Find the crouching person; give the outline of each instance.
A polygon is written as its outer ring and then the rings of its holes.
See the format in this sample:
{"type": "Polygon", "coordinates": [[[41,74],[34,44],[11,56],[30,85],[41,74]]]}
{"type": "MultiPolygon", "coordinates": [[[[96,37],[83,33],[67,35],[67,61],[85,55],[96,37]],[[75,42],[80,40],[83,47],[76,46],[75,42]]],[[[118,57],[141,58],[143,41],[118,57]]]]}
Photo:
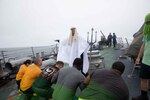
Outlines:
{"type": "Polygon", "coordinates": [[[53,66],[48,66],[44,69],[40,75],[33,84],[32,87],[33,91],[36,93],[35,100],[42,100],[40,99],[45,100],[49,100],[52,96],[53,90],[54,89],[50,87],[52,86],[51,80],[52,78],[55,74],[56,72],[57,74],[58,70],[64,66],[64,63],[61,61],[57,61],[55,65],[53,66]]]}
{"type": "Polygon", "coordinates": [[[112,68],[110,70],[106,69],[98,69],[96,70],[92,73],[85,79],[85,83],[89,84],[81,93],[78,100],[129,100],[129,94],[128,89],[124,81],[121,76],[124,71],[125,67],[123,63],[118,61],[118,62],[113,63],[112,68]]]}
{"type": "Polygon", "coordinates": [[[26,93],[26,99],[24,100],[31,100],[33,93],[34,93],[32,89],[32,85],[33,83],[38,77],[42,71],[41,71],[40,67],[42,64],[42,59],[40,58],[36,58],[34,62],[34,64],[32,64],[28,67],[27,68],[23,77],[22,78],[20,85],[20,89],[25,95],[26,93]]]}
{"type": "Polygon", "coordinates": [[[78,58],[76,58],[73,63],[73,67],[69,67],[60,69],[54,76],[52,79],[52,82],[55,82],[56,80],[56,86],[55,84],[54,91],[52,96],[53,98],[53,100],[73,100],[76,92],[77,88],[80,87],[83,82],[85,77],[84,76],[81,72],[81,71],[83,65],[83,63],[82,59],[78,58]]]}
{"type": "Polygon", "coordinates": [[[16,76],[16,82],[18,86],[18,89],[20,89],[20,84],[21,80],[24,75],[27,68],[31,63],[31,59],[30,61],[29,59],[25,61],[20,67],[18,72],[16,76]]]}

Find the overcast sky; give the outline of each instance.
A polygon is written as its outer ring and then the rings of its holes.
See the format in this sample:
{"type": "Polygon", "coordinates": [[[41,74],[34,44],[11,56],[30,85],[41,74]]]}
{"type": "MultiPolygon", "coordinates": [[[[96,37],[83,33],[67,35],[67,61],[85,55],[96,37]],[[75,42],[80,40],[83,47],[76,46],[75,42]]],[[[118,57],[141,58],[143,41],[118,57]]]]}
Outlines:
{"type": "Polygon", "coordinates": [[[39,46],[45,46],[53,44],[55,39],[63,39],[69,36],[71,26],[72,27],[76,27],[78,32],[82,37],[87,38],[87,31],[91,32],[92,26],[98,33],[98,41],[101,35],[100,30],[107,36],[111,31],[111,33],[115,32],[118,37],[128,38],[130,42],[133,34],[138,31],[142,24],[143,24],[145,15],[150,12],[150,0],[0,0],[0,48],[9,47],[16,47],[39,46]]]}

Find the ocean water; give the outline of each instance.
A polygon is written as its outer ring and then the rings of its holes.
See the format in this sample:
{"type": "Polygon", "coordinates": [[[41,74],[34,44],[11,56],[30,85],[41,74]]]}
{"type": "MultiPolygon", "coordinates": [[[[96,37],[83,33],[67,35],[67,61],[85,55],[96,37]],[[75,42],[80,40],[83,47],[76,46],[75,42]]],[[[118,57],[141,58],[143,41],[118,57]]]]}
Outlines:
{"type": "MultiPolygon", "coordinates": [[[[31,57],[36,56],[34,57],[38,56],[42,57],[42,52],[44,52],[44,55],[49,55],[54,52],[57,52],[56,47],[56,45],[52,45],[50,46],[46,46],[32,47],[28,47],[14,48],[0,48],[0,59],[1,59],[3,59],[3,56],[1,55],[4,55],[5,59],[5,63],[6,61],[7,63],[9,59],[13,60],[14,59],[18,59],[26,57],[31,57]],[[2,53],[3,51],[3,54],[2,53]]],[[[1,61],[2,64],[4,61],[2,60],[1,61]]]]}

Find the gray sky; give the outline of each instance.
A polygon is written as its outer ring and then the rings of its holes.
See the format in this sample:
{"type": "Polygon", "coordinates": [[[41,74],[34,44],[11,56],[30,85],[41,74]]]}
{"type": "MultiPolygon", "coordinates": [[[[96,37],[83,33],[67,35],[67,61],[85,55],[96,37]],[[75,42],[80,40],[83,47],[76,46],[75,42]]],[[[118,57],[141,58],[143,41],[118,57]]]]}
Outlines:
{"type": "Polygon", "coordinates": [[[100,40],[101,33],[99,32],[101,29],[106,36],[111,32],[111,33],[115,32],[118,37],[128,38],[130,42],[133,34],[138,31],[142,24],[143,24],[145,15],[150,12],[150,0],[0,0],[0,48],[7,47],[15,47],[38,46],[44,46],[53,44],[55,39],[62,39],[68,37],[72,26],[77,28],[78,33],[85,38],[87,37],[87,31],[91,31],[92,26],[98,33],[98,40],[100,40]]]}

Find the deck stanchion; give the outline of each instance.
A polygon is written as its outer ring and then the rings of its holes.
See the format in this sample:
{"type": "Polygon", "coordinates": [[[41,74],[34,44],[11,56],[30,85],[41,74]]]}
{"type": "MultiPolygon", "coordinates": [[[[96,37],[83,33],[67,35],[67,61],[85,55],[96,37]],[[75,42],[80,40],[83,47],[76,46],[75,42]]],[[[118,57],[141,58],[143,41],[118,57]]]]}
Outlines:
{"type": "Polygon", "coordinates": [[[93,35],[94,29],[93,27],[91,30],[91,36],[90,36],[88,31],[87,36],[87,42],[89,43],[90,47],[90,64],[88,65],[91,65],[91,55],[93,44],[96,43],[97,39],[97,31],[95,31],[95,39],[93,39],[93,35]],[[90,38],[92,39],[89,39],[90,38]]]}

